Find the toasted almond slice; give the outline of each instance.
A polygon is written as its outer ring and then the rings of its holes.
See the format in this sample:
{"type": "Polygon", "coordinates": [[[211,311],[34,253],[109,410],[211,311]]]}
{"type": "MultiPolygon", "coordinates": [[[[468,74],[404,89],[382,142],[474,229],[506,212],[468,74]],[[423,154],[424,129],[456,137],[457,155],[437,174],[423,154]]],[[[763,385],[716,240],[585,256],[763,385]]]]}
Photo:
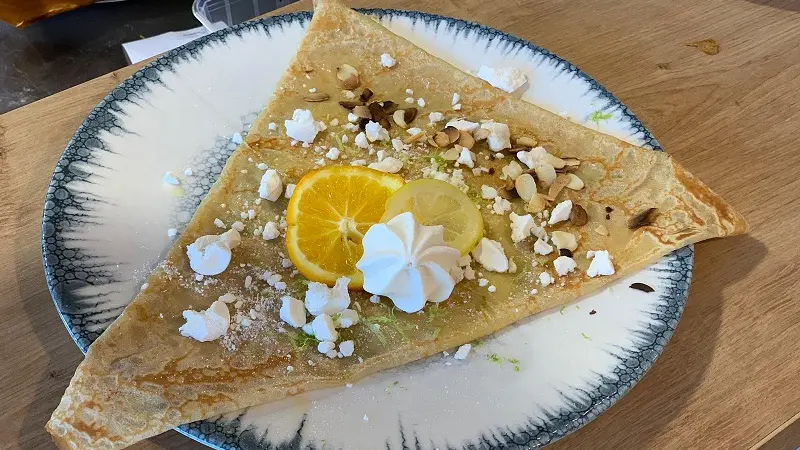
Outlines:
{"type": "Polygon", "coordinates": [[[570,157],[564,157],[562,159],[567,167],[576,167],[578,166],[582,163],[579,159],[570,157]]]}
{"type": "Polygon", "coordinates": [[[402,141],[406,144],[417,142],[424,139],[426,135],[425,131],[421,131],[413,135],[407,137],[402,141]]]}
{"type": "Polygon", "coordinates": [[[454,127],[450,126],[444,128],[443,133],[445,133],[449,140],[449,144],[452,144],[458,142],[460,138],[460,131],[454,127]]]}
{"type": "Polygon", "coordinates": [[[577,226],[582,226],[588,224],[588,215],[585,209],[581,205],[577,204],[573,204],[570,214],[569,219],[571,224],[577,226]]]}
{"type": "Polygon", "coordinates": [[[545,209],[547,204],[546,200],[543,195],[538,193],[534,193],[526,205],[526,211],[533,213],[537,213],[541,212],[545,209]]]}
{"type": "Polygon", "coordinates": [[[486,140],[489,136],[491,134],[489,130],[483,128],[479,128],[474,131],[473,136],[476,141],[481,141],[486,140]]]}
{"type": "Polygon", "coordinates": [[[399,109],[394,112],[392,116],[395,123],[399,126],[405,129],[408,125],[405,120],[405,111],[400,109],[399,109]]]}
{"type": "Polygon", "coordinates": [[[547,163],[542,163],[535,167],[534,171],[542,185],[546,187],[551,185],[556,179],[557,175],[553,166],[547,163]]]}
{"type": "Polygon", "coordinates": [[[507,179],[503,187],[498,191],[498,195],[505,199],[510,200],[519,197],[519,194],[516,189],[515,182],[510,179],[507,179]]]}
{"type": "Polygon", "coordinates": [[[537,191],[536,183],[534,179],[531,175],[527,174],[523,174],[516,178],[514,182],[515,187],[518,194],[523,200],[527,202],[531,200],[531,198],[537,191]]]}
{"type": "MultiPolygon", "coordinates": [[[[441,147],[436,141],[435,137],[438,136],[439,133],[444,134],[440,132],[435,136],[427,139],[427,143],[432,146],[437,148],[441,147]]],[[[446,140],[446,135],[444,135],[444,136],[446,140]]]]}
{"type": "Polygon", "coordinates": [[[369,108],[363,105],[358,105],[360,106],[355,106],[352,110],[353,114],[362,119],[372,120],[373,116],[369,108]]]}
{"type": "Polygon", "coordinates": [[[366,102],[370,100],[371,99],[373,95],[373,91],[372,90],[368,88],[364,88],[361,94],[360,95],[360,99],[362,102],[366,102]]]}
{"type": "Polygon", "coordinates": [[[609,232],[606,226],[602,224],[600,224],[595,227],[594,231],[599,234],[603,236],[608,236],[609,232]]]}
{"type": "Polygon", "coordinates": [[[350,110],[358,106],[364,106],[363,102],[355,101],[339,101],[339,104],[344,108],[350,110]]]}
{"type": "Polygon", "coordinates": [[[449,161],[453,161],[457,160],[460,154],[459,150],[455,148],[450,148],[442,154],[442,156],[445,160],[449,161]]]}
{"type": "Polygon", "coordinates": [[[560,169],[564,167],[565,163],[562,159],[557,157],[553,155],[548,152],[543,160],[547,163],[551,165],[556,169],[560,169]]]}
{"type": "Polygon", "coordinates": [[[572,190],[580,190],[584,188],[585,184],[582,179],[573,173],[567,173],[565,176],[569,178],[569,182],[567,183],[566,187],[572,190]]]}
{"type": "Polygon", "coordinates": [[[358,72],[352,65],[344,64],[337,68],[337,72],[336,75],[341,85],[344,89],[351,90],[355,88],[359,85],[359,77],[358,72]]]}
{"type": "Polygon", "coordinates": [[[446,132],[442,131],[443,132],[437,132],[434,137],[433,139],[437,146],[440,147],[447,147],[452,142],[450,138],[446,132]]]}
{"type": "Polygon", "coordinates": [[[470,133],[464,131],[460,131],[460,136],[458,140],[459,144],[464,147],[471,150],[475,144],[475,140],[470,133]]]}
{"type": "Polygon", "coordinates": [[[304,96],[303,99],[308,102],[319,102],[326,101],[330,99],[330,97],[327,93],[319,92],[313,92],[315,93],[310,93],[304,96]]]}
{"type": "Polygon", "coordinates": [[[418,112],[417,108],[408,108],[404,110],[404,121],[409,125],[414,121],[417,116],[418,112]]]}
{"type": "Polygon", "coordinates": [[[538,142],[535,138],[526,136],[520,136],[515,139],[515,143],[519,146],[531,148],[538,146],[538,142]]]}
{"type": "Polygon", "coordinates": [[[577,237],[573,234],[568,232],[562,231],[553,231],[551,234],[551,241],[559,250],[564,249],[571,251],[575,251],[578,245],[577,242],[577,237]]]}
{"type": "Polygon", "coordinates": [[[549,186],[548,196],[554,199],[557,198],[558,194],[570,183],[570,179],[567,175],[563,174],[558,174],[554,182],[549,186]]]}

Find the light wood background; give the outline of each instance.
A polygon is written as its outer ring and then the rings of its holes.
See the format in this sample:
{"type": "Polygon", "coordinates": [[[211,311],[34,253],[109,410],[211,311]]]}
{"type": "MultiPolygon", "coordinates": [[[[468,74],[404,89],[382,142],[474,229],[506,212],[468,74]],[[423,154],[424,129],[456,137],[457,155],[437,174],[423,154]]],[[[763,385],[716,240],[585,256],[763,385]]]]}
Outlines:
{"type": "MultiPolygon", "coordinates": [[[[695,271],[689,301],[677,331],[666,350],[642,381],[615,406],[585,427],[551,447],[555,449],[794,449],[800,446],[800,285],[800,39],[800,1],[736,0],[550,0],[441,0],[381,0],[370,2],[358,0],[355,6],[415,9],[476,21],[533,41],[582,67],[632,108],[670,153],[746,215],[752,227],[750,235],[698,244],[695,271]],[[684,44],[712,37],[720,44],[721,52],[712,57],[684,44]]],[[[0,116],[0,449],[53,448],[43,428],[81,357],[52,306],[42,271],[39,233],[44,195],[54,165],[69,138],[90,110],[113,87],[135,70],[128,67],[0,116]]],[[[204,448],[170,431],[135,448],[204,448]]],[[[289,9],[310,9],[307,0],[289,9]]]]}

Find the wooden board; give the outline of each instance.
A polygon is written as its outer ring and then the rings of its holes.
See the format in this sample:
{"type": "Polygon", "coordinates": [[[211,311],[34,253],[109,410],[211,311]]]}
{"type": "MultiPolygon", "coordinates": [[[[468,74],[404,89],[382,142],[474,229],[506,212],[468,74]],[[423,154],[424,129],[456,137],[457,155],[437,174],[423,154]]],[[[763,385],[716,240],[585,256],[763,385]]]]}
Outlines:
{"type": "MultiPolygon", "coordinates": [[[[553,449],[618,449],[753,448],[784,449],[800,447],[800,306],[798,302],[800,229],[800,112],[800,10],[796,1],[738,0],[680,1],[642,0],[588,0],[581,2],[533,0],[487,3],[479,0],[436,2],[420,0],[382,0],[378,3],[355,0],[354,5],[422,10],[480,22],[530,40],[579,65],[625,102],[643,121],[671,154],[745,214],[753,228],[748,236],[703,243],[697,246],[696,268],[689,301],[677,331],[667,349],[643,380],[615,406],[584,428],[556,444],[553,449]],[[720,44],[720,54],[710,56],[684,44],[712,37],[720,44]]],[[[92,107],[119,82],[136,70],[131,66],[0,116],[0,318],[0,448],[53,448],[43,428],[81,357],[62,325],[47,290],[42,270],[39,233],[43,199],[53,167],[70,137],[92,107]]],[[[135,448],[205,448],[171,431],[135,448]]],[[[307,0],[289,9],[309,9],[307,0]]]]}

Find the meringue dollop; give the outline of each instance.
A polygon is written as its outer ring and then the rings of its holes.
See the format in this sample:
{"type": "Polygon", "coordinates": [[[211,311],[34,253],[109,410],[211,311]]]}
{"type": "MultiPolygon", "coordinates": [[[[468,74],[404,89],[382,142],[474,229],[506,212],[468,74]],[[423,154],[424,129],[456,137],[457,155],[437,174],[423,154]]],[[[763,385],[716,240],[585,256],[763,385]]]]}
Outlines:
{"type": "Polygon", "coordinates": [[[355,266],[364,273],[363,289],[369,293],[389,297],[398,309],[408,313],[420,311],[428,301],[438,303],[448,298],[455,287],[455,281],[450,273],[461,256],[460,251],[446,245],[443,236],[444,230],[443,226],[426,226],[418,223],[411,212],[405,212],[384,223],[372,225],[364,236],[362,243],[364,252],[362,257],[355,266]]]}

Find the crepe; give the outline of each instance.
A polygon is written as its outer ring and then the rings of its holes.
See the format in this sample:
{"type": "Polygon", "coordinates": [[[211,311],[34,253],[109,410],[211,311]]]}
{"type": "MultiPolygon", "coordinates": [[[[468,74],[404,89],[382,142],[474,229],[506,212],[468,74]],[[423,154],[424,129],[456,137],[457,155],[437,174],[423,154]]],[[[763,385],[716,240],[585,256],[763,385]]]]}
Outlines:
{"type": "MultiPolygon", "coordinates": [[[[233,153],[219,178],[174,246],[148,279],[148,285],[90,347],[47,426],[59,446],[72,449],[120,449],[181,424],[272,401],[306,391],[346,384],[384,369],[404,364],[485,336],[533,314],[569,302],[648,265],[677,248],[706,239],[742,233],[748,228],[742,216],[665,153],[643,149],[581,126],[511,96],[423,51],[369,18],[355,13],[334,0],[317,0],[313,20],[293,62],[243,144],[233,153]],[[282,238],[268,241],[250,233],[254,225],[276,220],[286,209],[286,200],[255,202],[261,173],[254,164],[262,162],[282,173],[285,183],[294,183],[322,157],[313,147],[337,145],[349,156],[344,165],[360,155],[373,162],[375,157],[339,141],[345,130],[330,124],[334,118],[345,124],[347,112],[336,102],[349,100],[336,77],[336,69],[345,63],[359,69],[360,89],[371,88],[376,99],[403,103],[408,88],[426,101],[413,125],[430,130],[441,129],[445,122],[428,127],[427,114],[438,111],[450,118],[489,119],[509,125],[512,135],[532,138],[554,154],[582,161],[575,172],[587,185],[582,191],[563,190],[558,200],[570,199],[584,207],[590,222],[582,227],[565,226],[581,237],[574,256],[578,271],[545,288],[537,282],[538,273],[552,269],[553,254],[545,258],[532,253],[530,239],[516,245],[510,241],[508,216],[491,214],[484,204],[485,236],[500,241],[517,266],[516,274],[482,273],[496,289],[492,294],[474,280],[462,280],[448,300],[417,315],[395,311],[388,302],[372,304],[366,293],[353,291],[350,295],[360,308],[362,323],[340,332],[356,343],[356,357],[331,359],[319,353],[302,333],[284,326],[277,315],[282,294],[304,298],[304,279],[282,268],[285,250],[282,238]],[[186,247],[201,236],[223,232],[213,223],[217,217],[229,225],[251,208],[258,216],[248,222],[229,268],[218,276],[197,281],[187,262],[186,247]],[[231,306],[235,327],[221,341],[201,342],[179,335],[183,310],[207,308],[218,296],[234,292],[241,300],[231,306]],[[282,124],[297,109],[307,109],[330,126],[306,149],[269,124],[282,124]],[[587,250],[608,250],[614,256],[615,276],[587,277],[587,250]],[[287,292],[278,292],[257,277],[263,271],[282,273],[287,292]],[[650,208],[658,209],[643,226],[630,229],[631,221],[650,208]],[[309,102],[310,88],[330,96],[329,101],[309,102]],[[385,52],[398,61],[393,67],[384,67],[379,61],[385,52]],[[461,111],[451,111],[453,92],[460,94],[461,111]],[[256,281],[245,289],[247,275],[256,281]],[[601,224],[608,233],[596,231],[601,224]]],[[[482,166],[495,168],[495,175],[464,173],[473,196],[485,184],[499,188],[505,183],[496,176],[511,158],[485,160],[485,143],[474,147],[482,166]]],[[[419,177],[436,148],[407,155],[403,177],[419,177]]],[[[394,126],[392,136],[407,136],[406,131],[394,126]]],[[[523,206],[515,199],[513,208],[521,214],[523,206]]]]}

